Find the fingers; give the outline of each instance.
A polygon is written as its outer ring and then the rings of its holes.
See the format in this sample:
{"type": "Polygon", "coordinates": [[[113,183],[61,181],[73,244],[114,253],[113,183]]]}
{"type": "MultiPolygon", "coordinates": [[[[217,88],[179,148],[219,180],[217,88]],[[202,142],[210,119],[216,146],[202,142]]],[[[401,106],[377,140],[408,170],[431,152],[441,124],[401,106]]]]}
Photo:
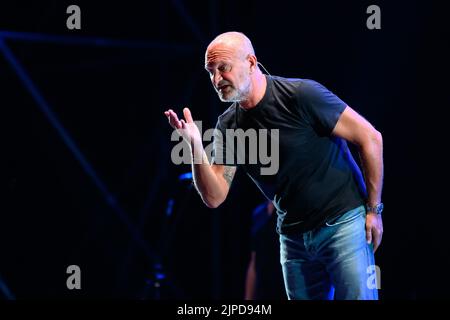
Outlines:
{"type": "Polygon", "coordinates": [[[381,242],[382,234],[378,232],[374,232],[373,237],[374,249],[374,253],[375,253],[381,242]]]}
{"type": "Polygon", "coordinates": [[[371,244],[372,242],[372,227],[366,225],[366,238],[367,244],[371,244]]]}
{"type": "Polygon", "coordinates": [[[369,214],[371,215],[367,215],[365,227],[367,244],[372,246],[374,254],[375,253],[381,243],[383,232],[383,227],[382,223],[381,216],[377,215],[369,214]]]}
{"type": "Polygon", "coordinates": [[[180,122],[176,113],[171,109],[168,109],[170,110],[164,112],[169,121],[169,123],[172,127],[176,129],[180,129],[182,127],[182,123],[180,122]]]}
{"type": "Polygon", "coordinates": [[[179,120],[177,114],[171,109],[168,110],[164,112],[165,115],[168,119],[171,126],[176,129],[186,128],[186,123],[193,123],[193,121],[191,113],[189,109],[184,107],[183,112],[184,116],[186,120],[179,120]]]}
{"type": "Polygon", "coordinates": [[[191,113],[189,109],[188,108],[184,108],[183,110],[184,118],[185,118],[187,123],[192,123],[193,121],[191,113]]]}
{"type": "Polygon", "coordinates": [[[375,253],[379,245],[379,243],[375,242],[374,243],[374,248],[373,249],[374,253],[375,253]]]}
{"type": "Polygon", "coordinates": [[[375,253],[381,242],[382,234],[376,227],[370,226],[366,226],[366,237],[367,243],[368,245],[373,244],[373,249],[374,253],[375,253]]]}

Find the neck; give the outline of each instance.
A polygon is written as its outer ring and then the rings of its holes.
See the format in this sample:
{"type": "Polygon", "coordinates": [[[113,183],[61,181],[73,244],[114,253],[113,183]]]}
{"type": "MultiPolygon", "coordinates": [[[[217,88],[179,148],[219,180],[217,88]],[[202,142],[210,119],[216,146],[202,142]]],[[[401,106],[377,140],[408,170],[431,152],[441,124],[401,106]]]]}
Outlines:
{"type": "Polygon", "coordinates": [[[249,109],[253,108],[261,101],[264,96],[265,92],[266,92],[267,82],[266,78],[262,72],[258,69],[254,76],[253,76],[251,81],[252,83],[252,88],[251,93],[247,99],[239,102],[240,106],[245,109],[249,109]]]}

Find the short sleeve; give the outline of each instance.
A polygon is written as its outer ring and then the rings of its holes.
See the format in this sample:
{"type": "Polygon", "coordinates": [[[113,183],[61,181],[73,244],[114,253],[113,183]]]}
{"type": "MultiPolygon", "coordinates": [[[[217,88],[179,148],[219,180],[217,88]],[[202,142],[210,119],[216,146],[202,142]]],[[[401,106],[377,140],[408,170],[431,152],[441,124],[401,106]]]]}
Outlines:
{"type": "Polygon", "coordinates": [[[346,107],[348,105],[318,82],[311,80],[306,80],[299,86],[298,99],[298,103],[300,111],[306,118],[316,132],[322,136],[329,136],[338,122],[340,116],[346,107]]]}

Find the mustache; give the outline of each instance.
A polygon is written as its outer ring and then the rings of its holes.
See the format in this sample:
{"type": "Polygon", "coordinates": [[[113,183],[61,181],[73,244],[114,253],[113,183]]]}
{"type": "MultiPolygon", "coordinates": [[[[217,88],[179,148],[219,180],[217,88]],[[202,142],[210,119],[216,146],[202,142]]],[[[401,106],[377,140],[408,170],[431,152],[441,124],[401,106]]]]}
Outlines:
{"type": "Polygon", "coordinates": [[[219,82],[216,88],[218,89],[222,87],[227,85],[232,86],[232,84],[227,81],[222,81],[220,82],[219,82]]]}

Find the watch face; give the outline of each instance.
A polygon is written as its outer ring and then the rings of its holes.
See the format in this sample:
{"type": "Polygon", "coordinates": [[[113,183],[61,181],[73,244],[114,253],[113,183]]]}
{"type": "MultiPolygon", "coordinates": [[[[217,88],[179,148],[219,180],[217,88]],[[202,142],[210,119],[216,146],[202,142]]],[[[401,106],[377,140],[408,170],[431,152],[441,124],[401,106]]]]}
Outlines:
{"type": "Polygon", "coordinates": [[[375,211],[377,214],[381,214],[381,212],[383,212],[384,205],[381,203],[379,204],[374,207],[375,211]]]}
{"type": "Polygon", "coordinates": [[[371,207],[367,205],[366,207],[367,211],[371,211],[377,214],[381,214],[384,208],[384,207],[383,203],[379,203],[381,204],[376,205],[373,207],[371,207]]]}

